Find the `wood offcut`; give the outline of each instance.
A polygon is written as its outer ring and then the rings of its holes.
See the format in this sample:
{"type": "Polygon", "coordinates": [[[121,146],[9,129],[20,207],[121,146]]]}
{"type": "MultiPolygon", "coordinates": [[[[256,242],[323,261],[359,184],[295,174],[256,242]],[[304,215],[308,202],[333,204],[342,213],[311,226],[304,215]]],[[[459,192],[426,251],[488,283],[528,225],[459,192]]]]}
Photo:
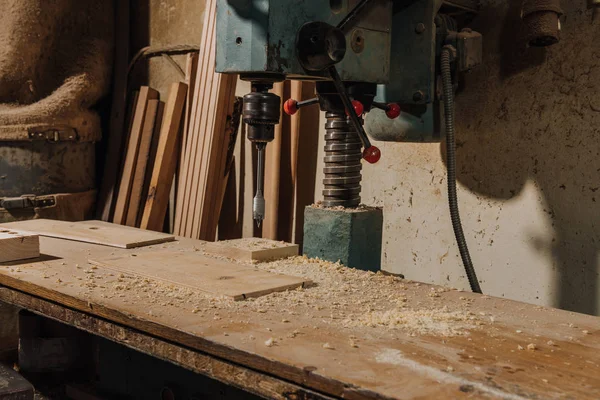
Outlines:
{"type": "Polygon", "coordinates": [[[299,255],[299,245],[267,239],[255,238],[246,238],[244,239],[237,239],[215,242],[207,242],[204,246],[204,251],[209,254],[220,256],[246,262],[267,261],[286,258],[299,255]]]}
{"type": "Polygon", "coordinates": [[[196,252],[173,252],[161,250],[137,254],[103,258],[90,258],[89,262],[117,272],[136,275],[194,289],[217,296],[223,296],[231,298],[237,301],[260,296],[275,292],[290,290],[309,285],[311,280],[262,271],[248,266],[206,257],[196,252]]]}
{"type": "Polygon", "coordinates": [[[36,219],[25,221],[13,222],[0,225],[0,229],[15,229],[32,233],[42,236],[52,237],[70,240],[97,244],[120,248],[133,248],[174,241],[175,237],[171,235],[154,232],[150,232],[109,223],[98,221],[69,222],[43,219],[36,219]]]}
{"type": "Polygon", "coordinates": [[[36,258],[40,256],[39,236],[35,234],[8,229],[0,228],[0,263],[27,259],[36,258]]]}

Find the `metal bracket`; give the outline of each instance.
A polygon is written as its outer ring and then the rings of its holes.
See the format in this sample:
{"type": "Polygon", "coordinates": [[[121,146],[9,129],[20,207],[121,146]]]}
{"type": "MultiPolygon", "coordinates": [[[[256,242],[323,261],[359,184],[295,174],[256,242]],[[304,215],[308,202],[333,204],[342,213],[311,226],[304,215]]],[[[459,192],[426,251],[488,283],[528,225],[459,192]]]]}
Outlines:
{"type": "Polygon", "coordinates": [[[34,195],[24,195],[24,196],[13,198],[6,198],[0,199],[0,207],[1,207],[7,210],[12,210],[34,208],[50,207],[56,205],[56,200],[54,196],[44,196],[39,198],[34,195]]]}
{"type": "Polygon", "coordinates": [[[30,128],[28,131],[28,136],[30,140],[35,141],[61,142],[68,141],[79,141],[79,136],[77,132],[74,128],[68,127],[56,127],[54,128],[30,128]]]}

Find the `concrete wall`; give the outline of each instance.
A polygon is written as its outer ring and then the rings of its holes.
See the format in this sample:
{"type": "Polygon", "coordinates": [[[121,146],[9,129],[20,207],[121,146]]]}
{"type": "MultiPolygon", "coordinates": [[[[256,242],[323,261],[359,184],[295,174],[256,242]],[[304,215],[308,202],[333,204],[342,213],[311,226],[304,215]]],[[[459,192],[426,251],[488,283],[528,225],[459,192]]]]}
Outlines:
{"type": "MultiPolygon", "coordinates": [[[[563,37],[559,44],[547,49],[524,49],[519,40],[519,1],[495,1],[483,1],[483,11],[471,26],[484,35],[484,64],[466,77],[464,92],[459,95],[457,107],[457,156],[460,204],[465,231],[483,291],[491,295],[597,314],[600,308],[598,269],[600,262],[600,20],[593,24],[584,0],[564,1],[563,37]]],[[[383,164],[377,168],[367,167],[365,173],[364,197],[367,203],[383,205],[385,210],[384,266],[386,270],[405,274],[409,278],[468,289],[468,285],[453,237],[447,206],[444,146],[433,144],[382,144],[383,164]]]]}
{"type": "MultiPolygon", "coordinates": [[[[133,54],[141,48],[147,46],[165,46],[186,44],[191,45],[200,45],[204,13],[204,1],[192,0],[131,0],[131,50],[133,54]]],[[[133,79],[132,87],[138,87],[143,84],[147,84],[159,91],[161,95],[161,99],[166,100],[169,86],[174,82],[182,80],[180,73],[164,57],[156,57],[146,61],[142,60],[137,65],[132,74],[133,79]]],[[[185,70],[185,56],[173,56],[174,60],[185,70]]]]}

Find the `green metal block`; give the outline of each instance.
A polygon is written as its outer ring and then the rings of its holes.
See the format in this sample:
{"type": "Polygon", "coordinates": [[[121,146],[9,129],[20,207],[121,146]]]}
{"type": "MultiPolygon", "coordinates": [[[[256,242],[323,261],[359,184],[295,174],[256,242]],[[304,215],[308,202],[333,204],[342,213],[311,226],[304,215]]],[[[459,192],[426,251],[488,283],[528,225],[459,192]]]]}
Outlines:
{"type": "Polygon", "coordinates": [[[305,210],[303,253],[309,257],[313,258],[317,257],[321,259],[333,262],[339,261],[346,266],[363,270],[376,271],[381,269],[382,234],[383,224],[383,214],[381,209],[375,208],[337,210],[333,209],[317,208],[308,205],[305,210]]]}

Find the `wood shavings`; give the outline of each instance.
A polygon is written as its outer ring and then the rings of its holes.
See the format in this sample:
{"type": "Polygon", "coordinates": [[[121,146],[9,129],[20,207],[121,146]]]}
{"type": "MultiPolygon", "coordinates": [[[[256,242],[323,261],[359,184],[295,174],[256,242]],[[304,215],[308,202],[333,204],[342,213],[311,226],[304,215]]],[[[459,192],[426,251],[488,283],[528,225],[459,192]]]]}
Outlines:
{"type": "Polygon", "coordinates": [[[467,329],[471,329],[475,328],[476,318],[464,312],[458,311],[450,311],[446,306],[438,309],[418,310],[394,310],[367,312],[355,321],[346,321],[351,326],[359,324],[372,327],[379,326],[384,326],[392,328],[397,328],[405,330],[410,334],[425,334],[443,336],[452,336],[465,335],[467,329]]]}

